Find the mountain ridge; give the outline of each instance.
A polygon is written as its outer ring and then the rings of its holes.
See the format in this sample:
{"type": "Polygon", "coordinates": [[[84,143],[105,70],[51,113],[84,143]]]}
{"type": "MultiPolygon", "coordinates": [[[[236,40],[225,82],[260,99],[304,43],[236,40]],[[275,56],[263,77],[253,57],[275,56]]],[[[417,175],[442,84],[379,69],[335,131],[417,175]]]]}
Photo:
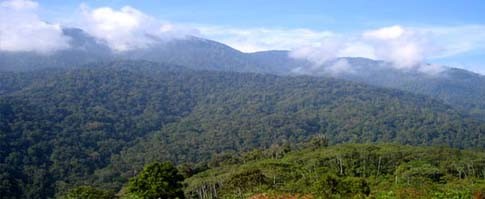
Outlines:
{"type": "Polygon", "coordinates": [[[447,103],[461,109],[463,113],[485,121],[485,76],[462,69],[446,67],[442,67],[438,69],[431,65],[423,65],[424,69],[437,70],[429,74],[425,71],[420,71],[421,68],[397,69],[390,63],[363,58],[339,58],[317,65],[305,59],[296,59],[292,56],[290,51],[281,50],[265,51],[250,53],[244,53],[218,42],[202,38],[191,36],[184,38],[177,38],[170,40],[162,40],[147,48],[121,52],[114,51],[101,41],[95,39],[80,29],[64,29],[64,33],[71,38],[72,48],[48,55],[42,55],[26,52],[17,53],[9,52],[0,52],[0,71],[28,71],[33,69],[52,68],[74,68],[97,62],[107,62],[115,60],[144,60],[175,65],[179,65],[198,70],[230,71],[239,72],[249,72],[287,76],[307,75],[316,76],[328,76],[371,85],[408,91],[419,94],[423,94],[443,100],[447,103]]]}

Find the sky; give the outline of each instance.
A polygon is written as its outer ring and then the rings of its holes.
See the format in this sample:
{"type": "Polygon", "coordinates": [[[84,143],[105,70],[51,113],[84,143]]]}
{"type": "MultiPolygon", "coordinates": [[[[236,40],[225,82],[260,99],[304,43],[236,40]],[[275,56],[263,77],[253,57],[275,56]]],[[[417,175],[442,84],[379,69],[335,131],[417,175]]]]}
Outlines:
{"type": "Polygon", "coordinates": [[[291,50],[291,56],[308,59],[317,63],[321,63],[333,58],[342,56],[361,57],[390,61],[398,68],[408,68],[420,63],[431,63],[463,68],[485,74],[485,3],[481,0],[408,0],[404,1],[380,0],[292,0],[209,0],[205,1],[171,0],[148,0],[144,1],[126,0],[65,1],[61,0],[42,0],[38,1],[18,0],[0,0],[0,31],[3,31],[0,50],[19,51],[37,51],[43,53],[66,48],[66,39],[57,33],[60,27],[68,26],[79,27],[105,41],[115,50],[120,51],[150,46],[151,40],[147,34],[167,39],[188,35],[193,35],[219,41],[244,52],[252,52],[266,50],[291,50]],[[44,38],[54,42],[31,41],[24,38],[35,32],[37,36],[32,38],[44,38]],[[18,24],[32,24],[27,27],[18,24]]]}

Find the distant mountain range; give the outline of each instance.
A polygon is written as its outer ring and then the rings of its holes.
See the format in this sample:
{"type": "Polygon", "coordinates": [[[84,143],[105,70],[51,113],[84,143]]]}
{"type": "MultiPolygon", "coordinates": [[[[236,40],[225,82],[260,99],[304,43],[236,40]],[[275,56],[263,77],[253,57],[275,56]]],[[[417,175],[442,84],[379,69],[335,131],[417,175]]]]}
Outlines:
{"type": "Polygon", "coordinates": [[[117,60],[143,60],[178,65],[197,70],[207,70],[245,72],[261,73],[281,75],[302,75],[327,76],[389,88],[394,88],[437,98],[460,109],[465,113],[479,119],[485,120],[485,77],[463,69],[444,67],[438,73],[429,73],[414,69],[406,70],[396,69],[389,63],[363,58],[340,58],[326,62],[320,66],[316,66],[307,60],[292,58],[289,51],[267,51],[252,53],[244,53],[218,42],[196,37],[188,37],[184,39],[177,39],[162,41],[148,48],[119,52],[112,51],[108,46],[92,37],[80,29],[70,28],[64,30],[64,34],[70,38],[71,48],[44,55],[31,52],[0,52],[0,71],[25,71],[43,68],[68,68],[79,67],[90,63],[117,60]],[[345,63],[351,72],[345,72],[334,73],[323,70],[340,61],[345,63]]]}
{"type": "Polygon", "coordinates": [[[264,73],[279,74],[286,74],[292,69],[309,63],[303,60],[297,60],[287,57],[287,51],[273,51],[253,53],[243,53],[224,44],[209,40],[196,37],[189,37],[182,39],[176,39],[164,41],[159,41],[157,44],[145,49],[137,49],[120,52],[111,51],[109,47],[103,43],[79,29],[64,29],[64,34],[72,39],[70,40],[71,48],[54,52],[50,54],[40,54],[32,52],[0,52],[0,71],[25,71],[43,68],[69,68],[82,66],[88,63],[117,60],[142,60],[179,65],[198,70],[209,70],[264,73]]]}

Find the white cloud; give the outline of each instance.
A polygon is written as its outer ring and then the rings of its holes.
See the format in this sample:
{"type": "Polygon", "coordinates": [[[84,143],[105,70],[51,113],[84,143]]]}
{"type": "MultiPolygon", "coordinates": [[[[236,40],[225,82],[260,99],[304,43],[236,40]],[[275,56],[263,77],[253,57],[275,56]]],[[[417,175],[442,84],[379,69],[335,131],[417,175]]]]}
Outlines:
{"type": "MultiPolygon", "coordinates": [[[[348,33],[340,33],[328,30],[315,30],[303,28],[292,29],[284,28],[242,28],[206,25],[184,25],[165,22],[148,15],[130,6],[125,6],[119,9],[108,7],[90,8],[85,5],[81,5],[80,17],[70,21],[69,26],[80,27],[98,39],[105,42],[114,50],[121,51],[148,47],[156,42],[176,38],[183,38],[189,35],[200,36],[218,41],[226,44],[244,52],[251,52],[267,50],[291,50],[290,56],[307,59],[318,65],[339,57],[361,57],[382,60],[392,63],[393,67],[400,69],[418,69],[424,71],[430,71],[428,66],[422,70],[423,63],[452,58],[466,53],[485,50],[485,25],[437,26],[406,27],[398,25],[348,33]]],[[[0,18],[9,20],[0,20],[0,51],[33,51],[43,53],[47,53],[69,47],[69,38],[63,36],[60,24],[44,22],[38,15],[39,3],[28,0],[0,0],[0,18]]]]}
{"type": "Polygon", "coordinates": [[[337,76],[345,74],[353,74],[357,72],[353,66],[349,64],[349,62],[345,59],[335,59],[337,60],[333,60],[320,64],[321,65],[316,64],[307,66],[294,68],[291,72],[295,74],[304,75],[324,75],[337,76]]]}
{"type": "Polygon", "coordinates": [[[392,26],[390,27],[386,27],[375,30],[368,31],[363,33],[363,36],[367,38],[377,39],[382,40],[390,40],[397,39],[401,37],[405,34],[405,30],[400,26],[392,26]]]}
{"type": "Polygon", "coordinates": [[[375,49],[370,45],[364,42],[358,41],[352,41],[344,44],[342,49],[340,49],[338,56],[341,57],[363,57],[371,59],[377,59],[375,53],[375,49]]]}
{"type": "Polygon", "coordinates": [[[333,60],[339,57],[364,57],[372,59],[376,59],[375,49],[370,45],[351,37],[338,36],[337,35],[327,38],[326,40],[319,43],[300,47],[295,47],[290,53],[290,57],[298,59],[306,59],[312,62],[317,65],[321,65],[328,61],[333,60]]]}
{"type": "Polygon", "coordinates": [[[339,57],[362,57],[387,61],[392,63],[395,68],[412,68],[417,67],[425,60],[427,56],[432,55],[435,49],[424,33],[416,32],[410,29],[406,29],[399,26],[392,26],[369,31],[365,31],[358,36],[348,35],[341,35],[337,37],[330,37],[325,40],[324,45],[313,45],[296,48],[292,51],[291,56],[295,58],[304,58],[314,62],[318,65],[339,57]]]}
{"type": "Polygon", "coordinates": [[[118,10],[108,7],[103,7],[92,9],[85,5],[81,5],[82,14],[82,18],[79,23],[82,29],[83,29],[92,35],[106,42],[113,50],[122,51],[148,47],[152,44],[160,40],[184,37],[189,34],[197,34],[197,32],[193,29],[175,25],[167,22],[163,23],[152,17],[130,6],[125,6],[118,10]]]}
{"type": "Polygon", "coordinates": [[[323,41],[318,44],[309,45],[296,48],[290,52],[289,56],[293,58],[301,58],[306,59],[313,62],[317,65],[321,65],[327,61],[334,59],[339,56],[339,52],[343,47],[343,43],[334,39],[330,39],[330,38],[323,41]]]}
{"type": "Polygon", "coordinates": [[[195,26],[200,32],[201,36],[219,41],[239,50],[245,52],[252,52],[268,50],[291,50],[298,46],[303,46],[320,43],[329,37],[332,37],[334,33],[327,31],[318,31],[306,29],[279,29],[257,28],[248,28],[248,29],[224,27],[218,26],[196,25],[195,26]]]}
{"type": "MultiPolygon", "coordinates": [[[[255,28],[245,29],[229,28],[213,26],[199,26],[201,35],[224,43],[244,52],[249,52],[278,49],[279,50],[291,50],[290,56],[294,58],[306,59],[313,62],[316,66],[312,70],[329,61],[339,57],[363,57],[373,59],[377,59],[391,62],[394,67],[407,69],[420,67],[421,63],[425,61],[428,56],[433,55],[436,49],[428,39],[425,33],[409,28],[404,28],[400,26],[394,26],[382,28],[374,30],[364,31],[358,34],[340,34],[329,31],[317,31],[306,29],[273,29],[255,28]]],[[[325,70],[331,73],[341,73],[345,67],[336,67],[337,71],[327,67],[325,70]]],[[[336,66],[345,66],[345,64],[340,63],[336,66]]]]}
{"type": "Polygon", "coordinates": [[[37,13],[38,4],[35,2],[27,0],[9,0],[0,2],[0,50],[5,51],[31,51],[41,53],[49,53],[53,51],[68,48],[69,46],[68,42],[69,38],[63,36],[62,30],[59,24],[48,23],[40,19],[37,13]]]}
{"type": "Polygon", "coordinates": [[[348,61],[344,59],[341,59],[329,66],[324,68],[325,72],[332,75],[338,75],[346,73],[355,73],[355,71],[352,67],[348,62],[348,61]]]}
{"type": "Polygon", "coordinates": [[[440,44],[440,53],[434,55],[430,58],[440,58],[453,56],[459,54],[466,53],[471,51],[478,50],[482,51],[485,50],[485,25],[465,25],[461,26],[454,26],[442,27],[438,26],[426,27],[417,27],[420,31],[428,33],[435,42],[440,44]]]}
{"type": "Polygon", "coordinates": [[[4,8],[8,8],[14,10],[28,10],[37,9],[38,7],[38,3],[33,1],[27,0],[9,0],[1,2],[0,3],[0,7],[4,8]]]}
{"type": "Polygon", "coordinates": [[[197,26],[203,36],[229,45],[244,52],[250,52],[266,50],[291,50],[290,57],[307,59],[318,65],[338,57],[361,57],[386,61],[391,63],[393,67],[400,69],[418,69],[426,63],[440,58],[458,56],[463,53],[479,50],[485,50],[485,25],[471,25],[439,27],[435,26],[417,27],[406,27],[395,25],[391,26],[351,33],[339,33],[331,31],[319,31],[308,29],[299,29],[239,28],[231,28],[216,26],[197,26]]]}
{"type": "Polygon", "coordinates": [[[436,47],[428,39],[428,35],[422,32],[408,28],[408,30],[400,26],[392,26],[390,27],[386,27],[374,30],[366,31],[362,34],[363,40],[373,46],[375,52],[376,58],[391,62],[398,68],[412,68],[417,66],[423,62],[426,58],[435,53],[436,47]]]}
{"type": "MultiPolygon", "coordinates": [[[[309,60],[318,65],[322,65],[328,61],[341,57],[362,57],[372,59],[382,60],[392,63],[388,65],[398,69],[416,69],[422,72],[433,72],[438,71],[438,65],[431,68],[424,64],[427,58],[439,52],[437,47],[429,40],[429,36],[427,32],[410,28],[404,28],[400,26],[391,26],[363,32],[357,35],[341,35],[327,38],[325,43],[330,45],[317,45],[305,46],[300,48],[296,48],[289,55],[295,58],[301,58],[309,60]],[[427,68],[420,68],[425,66],[427,68]]],[[[330,70],[327,66],[326,70],[330,70]]]]}

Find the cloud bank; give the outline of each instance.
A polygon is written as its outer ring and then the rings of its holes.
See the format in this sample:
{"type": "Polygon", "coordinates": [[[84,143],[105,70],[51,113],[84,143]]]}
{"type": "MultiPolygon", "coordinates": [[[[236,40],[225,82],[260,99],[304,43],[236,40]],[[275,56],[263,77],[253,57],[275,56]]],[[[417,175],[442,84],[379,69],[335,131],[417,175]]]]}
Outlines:
{"type": "Polygon", "coordinates": [[[373,49],[377,59],[389,61],[393,63],[398,68],[405,68],[414,67],[422,63],[427,57],[431,56],[435,53],[437,46],[428,40],[428,37],[425,33],[410,29],[405,29],[400,26],[392,26],[364,32],[362,36],[363,36],[364,41],[369,42],[373,49]]]}
{"type": "Polygon", "coordinates": [[[162,40],[177,38],[182,38],[188,35],[197,34],[197,31],[191,28],[175,25],[167,22],[163,23],[152,17],[147,15],[140,11],[130,6],[125,6],[118,10],[113,9],[109,7],[103,7],[92,9],[85,4],[81,5],[82,18],[80,19],[79,26],[92,35],[106,42],[113,49],[117,51],[122,51],[148,47],[153,44],[162,40]]]}
{"type": "MultiPolygon", "coordinates": [[[[82,29],[102,42],[104,42],[115,51],[123,51],[149,47],[151,45],[161,41],[177,38],[183,38],[189,35],[199,35],[196,29],[182,25],[178,25],[167,22],[162,22],[130,6],[125,6],[117,10],[109,7],[91,8],[85,4],[81,4],[79,17],[73,20],[72,24],[66,25],[66,27],[77,27],[82,29]]],[[[0,51],[6,51],[17,52],[21,51],[36,52],[44,54],[48,54],[55,51],[69,48],[69,37],[63,35],[62,25],[58,23],[47,22],[41,19],[38,13],[39,5],[37,2],[28,0],[6,0],[0,2],[0,36],[0,51]]]]}
{"type": "Polygon", "coordinates": [[[332,37],[335,33],[328,31],[319,31],[307,29],[281,29],[259,28],[248,28],[244,29],[240,28],[225,27],[205,25],[194,25],[200,32],[202,36],[216,40],[244,52],[252,52],[270,50],[277,50],[290,49],[299,46],[308,45],[321,42],[328,38],[332,37]]]}
{"type": "Polygon", "coordinates": [[[46,22],[41,20],[38,15],[37,12],[39,5],[35,2],[27,0],[9,0],[0,2],[0,51],[7,51],[15,52],[20,51],[31,51],[45,54],[54,51],[64,49],[69,47],[69,38],[64,36],[60,25],[46,22]]]}
{"type": "Polygon", "coordinates": [[[432,42],[428,40],[428,35],[413,29],[407,29],[400,26],[391,26],[377,29],[364,31],[356,36],[341,36],[337,38],[331,38],[326,42],[322,44],[302,47],[295,47],[290,55],[295,58],[302,58],[307,59],[319,65],[339,57],[363,57],[372,59],[383,60],[391,63],[395,68],[404,69],[408,69],[418,67],[430,56],[438,50],[432,42]]]}
{"type": "Polygon", "coordinates": [[[389,62],[391,66],[397,69],[417,69],[418,71],[439,72],[439,66],[434,64],[431,71],[430,65],[423,64],[442,58],[447,58],[474,51],[485,50],[485,25],[472,25],[450,26],[420,26],[412,27],[396,25],[347,33],[341,33],[328,30],[320,31],[308,29],[286,29],[254,28],[244,29],[227,27],[209,26],[200,25],[196,26],[204,37],[220,41],[244,52],[252,52],[277,49],[291,51],[290,56],[294,58],[306,59],[318,65],[339,57],[361,57],[389,62]]]}
{"type": "MultiPolygon", "coordinates": [[[[159,42],[177,38],[181,39],[191,35],[199,36],[219,41],[244,52],[253,52],[267,50],[290,50],[290,56],[294,58],[306,59],[318,66],[339,57],[361,57],[386,61],[393,67],[399,69],[417,69],[421,71],[439,71],[437,65],[430,66],[423,63],[441,59],[447,59],[467,53],[485,50],[485,25],[437,26],[427,26],[415,27],[396,25],[352,32],[337,32],[329,30],[317,30],[305,28],[242,28],[195,24],[187,25],[162,21],[130,6],[124,6],[120,8],[104,7],[93,8],[81,3],[78,17],[72,20],[66,27],[79,27],[110,47],[115,51],[124,51],[150,47],[159,42]]],[[[0,51],[30,51],[47,54],[54,51],[69,48],[69,37],[63,36],[61,24],[53,22],[46,22],[38,15],[39,3],[29,0],[2,0],[0,4],[0,18],[9,20],[0,20],[0,51]]],[[[339,63],[335,69],[324,69],[336,74],[345,71],[347,64],[339,63]]]]}

